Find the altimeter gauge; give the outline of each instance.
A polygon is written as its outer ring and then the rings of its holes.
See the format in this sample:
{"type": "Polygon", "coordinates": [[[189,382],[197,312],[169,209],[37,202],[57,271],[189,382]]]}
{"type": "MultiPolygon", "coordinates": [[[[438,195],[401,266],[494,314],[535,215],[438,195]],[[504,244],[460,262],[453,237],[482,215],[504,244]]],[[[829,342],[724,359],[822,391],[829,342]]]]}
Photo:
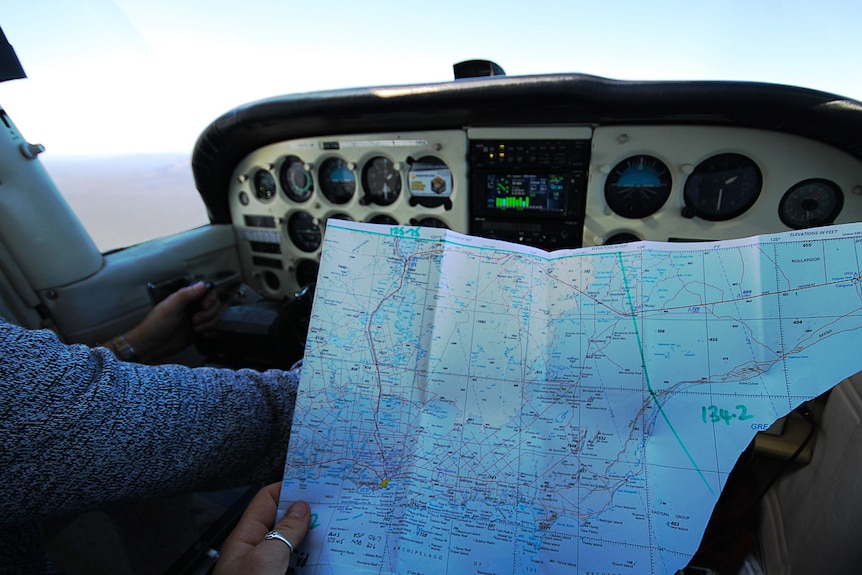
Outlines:
{"type": "Polygon", "coordinates": [[[364,165],[362,176],[362,183],[365,194],[365,199],[369,202],[383,206],[392,204],[399,196],[402,188],[402,180],[400,172],[389,158],[382,156],[376,156],[364,165]]]}

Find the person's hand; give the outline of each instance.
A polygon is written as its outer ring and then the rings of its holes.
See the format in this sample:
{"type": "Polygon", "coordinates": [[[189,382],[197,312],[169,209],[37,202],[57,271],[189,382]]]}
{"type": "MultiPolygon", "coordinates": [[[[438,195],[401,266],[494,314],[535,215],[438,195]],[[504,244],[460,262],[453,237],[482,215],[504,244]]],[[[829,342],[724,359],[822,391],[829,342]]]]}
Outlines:
{"type": "Polygon", "coordinates": [[[125,334],[125,339],[135,351],[140,361],[148,363],[181,351],[193,342],[193,330],[199,333],[211,328],[215,323],[221,310],[220,301],[215,290],[207,291],[207,283],[198,282],[193,285],[181,288],[156,305],[138,325],[125,334]],[[192,306],[199,302],[198,310],[189,318],[192,306]]]}
{"type": "Polygon", "coordinates": [[[265,539],[266,534],[274,530],[290,541],[295,550],[304,539],[309,527],[311,512],[308,504],[300,501],[293,504],[287,511],[284,517],[272,528],[277,512],[277,506],[281,483],[273,483],[261,489],[252,500],[236,526],[224,543],[214,570],[214,575],[284,575],[288,567],[291,551],[287,544],[278,539],[265,539]]]}

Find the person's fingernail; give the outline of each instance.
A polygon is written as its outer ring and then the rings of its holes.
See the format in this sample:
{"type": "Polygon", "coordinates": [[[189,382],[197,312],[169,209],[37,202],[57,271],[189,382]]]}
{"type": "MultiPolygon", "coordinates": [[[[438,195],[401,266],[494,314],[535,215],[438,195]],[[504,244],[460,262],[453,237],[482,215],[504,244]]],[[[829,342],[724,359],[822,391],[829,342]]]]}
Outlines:
{"type": "Polygon", "coordinates": [[[287,511],[286,516],[296,518],[301,518],[305,517],[309,514],[310,510],[308,504],[302,501],[298,501],[293,504],[289,507],[287,511]]]}

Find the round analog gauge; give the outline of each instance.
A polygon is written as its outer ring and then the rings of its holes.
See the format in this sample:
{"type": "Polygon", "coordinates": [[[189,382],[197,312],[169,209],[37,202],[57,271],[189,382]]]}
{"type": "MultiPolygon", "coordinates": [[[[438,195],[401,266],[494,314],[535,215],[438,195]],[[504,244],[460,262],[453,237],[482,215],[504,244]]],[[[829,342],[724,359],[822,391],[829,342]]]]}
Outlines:
{"type": "Polygon", "coordinates": [[[448,225],[443,221],[437,218],[433,217],[426,217],[416,221],[414,225],[421,227],[443,228],[448,229],[448,225]]]}
{"type": "Polygon", "coordinates": [[[296,272],[296,279],[299,286],[306,286],[315,282],[319,271],[319,265],[316,261],[308,260],[303,260],[297,265],[296,272]]]}
{"type": "Polygon", "coordinates": [[[762,188],[762,174],[756,163],[744,155],[733,153],[724,153],[709,158],[697,165],[687,179],[684,188],[684,198],[686,205],[694,210],[694,215],[707,220],[714,221],[729,220],[742,214],[756,202],[762,188]]]}
{"type": "Polygon", "coordinates": [[[290,156],[285,159],[281,167],[280,174],[281,185],[289,198],[297,202],[304,202],[310,198],[314,189],[312,176],[305,164],[301,159],[295,156],[290,156]]]}
{"type": "Polygon", "coordinates": [[[823,179],[809,179],[796,184],[783,195],[778,208],[780,218],[789,228],[800,229],[832,224],[843,206],[843,194],[840,188],[833,182],[823,179]]]}
{"type": "Polygon", "coordinates": [[[628,218],[643,218],[656,212],[664,205],[671,192],[672,180],[669,169],[661,160],[649,155],[637,155],[628,158],[619,163],[611,170],[605,183],[605,199],[608,205],[616,214],[628,218]]]}
{"type": "Polygon", "coordinates": [[[383,156],[378,156],[373,158],[364,166],[362,174],[362,182],[367,200],[379,205],[390,205],[397,199],[401,191],[402,184],[400,172],[396,169],[394,164],[390,159],[383,156]]]}
{"type": "Polygon", "coordinates": [[[297,212],[290,217],[287,224],[288,230],[288,234],[293,243],[301,250],[307,252],[312,252],[318,249],[321,243],[322,235],[321,229],[315,222],[312,216],[306,212],[297,212]]]}
{"type": "Polygon", "coordinates": [[[354,221],[354,218],[349,215],[345,213],[336,213],[329,215],[325,218],[324,222],[324,228],[330,220],[354,221]]]}
{"type": "Polygon", "coordinates": [[[258,199],[267,201],[272,199],[276,194],[276,183],[274,177],[268,170],[259,169],[254,173],[253,182],[255,193],[258,199]]]}
{"type": "Polygon", "coordinates": [[[319,171],[319,182],[321,190],[326,198],[336,204],[343,204],[349,201],[353,196],[356,186],[356,181],[355,176],[349,165],[344,159],[337,157],[330,157],[321,164],[319,171]]]}
{"type": "Polygon", "coordinates": [[[640,241],[641,239],[636,235],[632,233],[628,232],[619,232],[612,235],[606,239],[603,245],[616,245],[623,244],[640,241]]]}
{"type": "Polygon", "coordinates": [[[391,216],[384,214],[377,214],[367,221],[370,223],[389,225],[398,225],[399,223],[396,219],[391,216]]]}

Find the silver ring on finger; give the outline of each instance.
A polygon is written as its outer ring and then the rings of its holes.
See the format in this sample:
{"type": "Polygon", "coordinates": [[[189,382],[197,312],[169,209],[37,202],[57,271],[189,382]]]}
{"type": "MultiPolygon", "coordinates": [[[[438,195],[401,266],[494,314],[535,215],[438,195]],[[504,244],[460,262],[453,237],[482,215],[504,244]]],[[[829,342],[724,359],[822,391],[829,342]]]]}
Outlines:
{"type": "Polygon", "coordinates": [[[264,540],[271,540],[275,539],[279,540],[283,542],[287,545],[292,555],[294,551],[294,546],[287,538],[277,531],[274,530],[269,532],[265,535],[264,540]]]}

